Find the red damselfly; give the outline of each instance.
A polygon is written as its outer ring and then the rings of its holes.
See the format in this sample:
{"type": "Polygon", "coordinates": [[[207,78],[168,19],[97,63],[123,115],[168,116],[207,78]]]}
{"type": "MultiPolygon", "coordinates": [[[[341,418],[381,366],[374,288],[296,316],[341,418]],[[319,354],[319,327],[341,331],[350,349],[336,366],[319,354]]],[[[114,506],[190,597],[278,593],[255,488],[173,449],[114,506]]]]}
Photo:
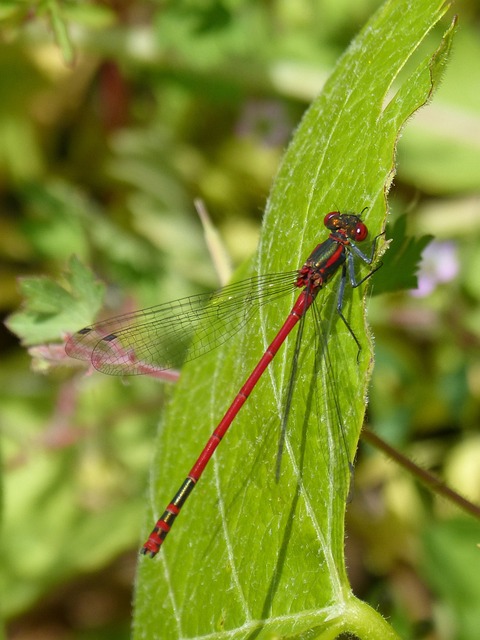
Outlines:
{"type": "Polygon", "coordinates": [[[224,342],[238,331],[261,305],[286,293],[296,287],[302,290],[284,323],[218,424],[183,483],[159,519],[141,551],[152,558],[156,555],[179,513],[225,434],[262,375],[288,336],[313,303],[318,293],[342,266],[336,309],[360,350],[360,343],[342,312],[346,283],[355,289],[374,273],[378,266],[358,281],[355,272],[355,258],[369,265],[373,263],[378,235],[374,239],[369,257],[355,245],[366,240],[368,233],[367,227],[358,215],[351,213],[329,212],[324,219],[324,224],[330,232],[329,237],[315,248],[301,268],[293,272],[256,277],[228,286],[209,294],[202,294],[106,320],[84,328],[68,339],[66,346],[67,354],[78,359],[89,360],[95,368],[105,373],[117,375],[154,373],[180,365],[181,361],[191,360],[204,354],[224,342]]]}

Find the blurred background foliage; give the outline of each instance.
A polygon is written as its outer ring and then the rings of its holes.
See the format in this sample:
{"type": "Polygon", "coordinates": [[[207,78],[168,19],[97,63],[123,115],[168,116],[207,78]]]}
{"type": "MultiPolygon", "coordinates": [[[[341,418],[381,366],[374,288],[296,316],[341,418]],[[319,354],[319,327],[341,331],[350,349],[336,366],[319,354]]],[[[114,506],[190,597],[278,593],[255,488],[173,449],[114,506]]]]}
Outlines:
{"type": "MultiPolygon", "coordinates": [[[[45,318],[44,335],[23,332],[24,344],[61,343],[61,334],[91,322],[99,308],[110,315],[217,287],[229,274],[217,272],[192,200],[202,197],[234,267],[254,252],[269,187],[294,127],[351,39],[381,2],[377,1],[290,0],[262,2],[227,0],[80,2],[8,0],[0,6],[0,305],[5,318],[22,304],[18,276],[51,276],[72,291],[72,308],[62,327],[54,323],[56,308],[40,308],[45,318]],[[81,264],[89,266],[99,280],[89,308],[75,306],[75,277],[94,278],[81,264]]],[[[13,638],[129,638],[131,591],[155,433],[172,387],[146,378],[123,381],[96,374],[88,377],[64,359],[61,347],[38,351],[34,363],[12,332],[1,330],[0,411],[4,476],[1,605],[13,638]]],[[[455,3],[460,25],[450,66],[435,100],[410,121],[398,145],[398,174],[389,196],[391,230],[404,212],[409,234],[435,236],[425,253],[417,290],[373,296],[368,309],[376,340],[376,361],[367,419],[376,432],[475,502],[480,502],[480,48],[478,2],[465,0],[455,3]]],[[[380,453],[362,445],[358,456],[354,497],[348,508],[347,554],[353,590],[384,613],[403,637],[473,639],[479,636],[480,525],[428,491],[380,453]]],[[[360,210],[369,203],[338,203],[339,208],[360,210]]]]}

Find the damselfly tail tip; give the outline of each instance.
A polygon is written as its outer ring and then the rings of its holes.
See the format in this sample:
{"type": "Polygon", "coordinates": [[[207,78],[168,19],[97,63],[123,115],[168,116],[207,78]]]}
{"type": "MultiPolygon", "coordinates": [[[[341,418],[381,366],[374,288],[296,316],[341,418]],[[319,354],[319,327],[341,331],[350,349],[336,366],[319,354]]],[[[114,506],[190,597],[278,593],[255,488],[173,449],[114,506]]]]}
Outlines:
{"type": "Polygon", "coordinates": [[[160,550],[160,545],[154,541],[150,537],[145,543],[141,549],[140,552],[141,555],[147,556],[150,558],[154,558],[160,550]]]}

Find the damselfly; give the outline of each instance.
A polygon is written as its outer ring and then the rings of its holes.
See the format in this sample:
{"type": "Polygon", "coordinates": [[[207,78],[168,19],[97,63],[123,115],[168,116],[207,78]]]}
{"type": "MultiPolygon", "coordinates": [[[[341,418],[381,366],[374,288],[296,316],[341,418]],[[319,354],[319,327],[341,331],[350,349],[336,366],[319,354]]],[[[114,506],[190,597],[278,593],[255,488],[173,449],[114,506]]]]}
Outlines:
{"type": "Polygon", "coordinates": [[[225,434],[264,372],[288,336],[315,300],[318,293],[341,267],[341,272],[336,309],[360,350],[360,343],[342,312],[346,284],[356,288],[374,273],[378,266],[358,281],[355,272],[355,258],[369,265],[373,262],[378,236],[374,238],[370,256],[363,253],[355,244],[367,240],[368,230],[360,216],[350,213],[330,212],[324,217],[324,224],[330,232],[329,237],[314,249],[302,267],[294,272],[255,277],[223,288],[212,293],[198,295],[106,320],[82,329],[67,340],[66,353],[72,357],[90,361],[95,368],[107,374],[120,375],[153,373],[179,366],[181,362],[199,357],[224,342],[238,331],[259,307],[297,287],[301,292],[285,321],[214,430],[187,476],[159,519],[142,549],[142,553],[154,558],[186,501],[225,434]]]}

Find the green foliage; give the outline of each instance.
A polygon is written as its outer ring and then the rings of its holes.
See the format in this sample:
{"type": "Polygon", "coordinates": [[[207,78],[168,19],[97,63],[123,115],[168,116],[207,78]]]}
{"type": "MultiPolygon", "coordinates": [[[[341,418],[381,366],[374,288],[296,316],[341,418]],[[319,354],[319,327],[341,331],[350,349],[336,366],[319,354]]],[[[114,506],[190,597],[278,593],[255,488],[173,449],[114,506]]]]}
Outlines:
{"type": "Polygon", "coordinates": [[[375,285],[373,292],[376,296],[383,293],[399,291],[403,289],[416,289],[418,285],[416,274],[420,266],[423,251],[433,238],[433,236],[427,235],[417,238],[412,237],[407,235],[406,222],[406,216],[402,215],[391,226],[387,226],[386,237],[393,239],[389,246],[389,250],[382,259],[382,269],[375,278],[375,285]]]}
{"type": "MultiPolygon", "coordinates": [[[[252,255],[257,245],[260,213],[291,133],[354,35],[380,4],[379,0],[276,0],[266,3],[231,0],[109,3],[1,1],[0,88],[0,303],[6,315],[22,306],[17,277],[34,278],[30,311],[24,300],[19,316],[26,341],[64,334],[94,320],[99,306],[92,296],[100,281],[106,284],[102,318],[219,286],[191,202],[202,196],[236,266],[252,255]],[[72,254],[81,261],[62,280],[72,254]],[[84,283],[70,289],[74,271],[84,283]]],[[[36,372],[11,332],[1,333],[0,414],[4,468],[3,552],[0,573],[3,614],[17,618],[10,632],[73,638],[129,638],[131,590],[139,545],[151,526],[153,514],[144,515],[154,433],[164,406],[164,385],[139,377],[125,381],[98,374],[71,376],[62,343],[36,345],[36,372]]],[[[371,298],[368,315],[375,334],[375,367],[368,395],[371,428],[479,502],[479,419],[480,235],[477,193],[480,188],[478,7],[461,0],[455,4],[460,24],[451,61],[433,101],[410,120],[398,143],[396,180],[389,193],[388,248],[369,291],[395,287],[395,293],[371,298]],[[412,283],[421,245],[433,234],[415,295],[400,288],[412,283]],[[407,234],[397,218],[407,210],[407,234]]],[[[143,563],[139,583],[139,629],[164,612],[173,636],[191,611],[205,622],[217,597],[222,599],[216,626],[223,629],[246,603],[257,613],[265,591],[256,588],[270,579],[272,608],[297,608],[290,618],[269,618],[263,630],[311,623],[317,613],[300,610],[311,594],[284,590],[288,574],[292,585],[308,584],[317,603],[331,591],[330,575],[349,590],[343,570],[343,513],[347,485],[345,441],[354,455],[364,403],[354,377],[366,385],[369,349],[364,333],[362,299],[365,289],[347,293],[346,312],[363,346],[358,368],[353,341],[331,311],[337,283],[333,282],[321,295],[331,327],[329,375],[340,380],[342,408],[312,385],[310,353],[303,355],[279,489],[274,482],[274,465],[290,343],[242,412],[208,473],[222,483],[211,488],[208,475],[199,485],[157,560],[143,563]],[[322,545],[305,508],[306,488],[297,487],[295,464],[304,450],[305,482],[318,518],[333,525],[322,545]],[[304,442],[299,424],[305,408],[326,417],[310,420],[304,442]],[[211,538],[216,558],[208,548],[204,567],[192,551],[211,538]],[[331,484],[325,488],[324,467],[337,461],[331,484]],[[322,446],[329,427],[339,451],[322,446]],[[297,497],[297,517],[285,528],[286,515],[292,511],[297,497]],[[250,504],[257,511],[235,524],[250,504]],[[232,558],[223,549],[233,533],[232,558]],[[331,517],[324,519],[323,503],[331,505],[331,517]],[[332,558],[331,574],[320,561],[332,558]],[[276,552],[281,564],[272,580],[276,552]],[[246,597],[227,608],[237,593],[246,597]],[[330,499],[335,480],[339,495],[330,499]]],[[[385,171],[394,165],[393,145],[403,118],[423,101],[431,81],[426,68],[446,26],[433,27],[418,48],[393,50],[405,32],[383,22],[380,32],[361,35],[370,48],[350,52],[327,87],[329,97],[341,96],[332,121],[340,123],[328,139],[333,104],[323,96],[309,117],[288,153],[271,198],[259,257],[241,272],[295,269],[323,233],[324,208],[367,209],[370,240],[382,227],[385,171]],[[345,63],[372,53],[361,78],[357,65],[345,79],[345,63]],[[385,94],[386,78],[412,54],[385,94]],[[353,86],[355,99],[340,101],[353,86]],[[305,174],[304,166],[314,167],[319,175],[305,174]]],[[[353,592],[385,615],[400,636],[413,639],[426,624],[443,640],[477,639],[470,615],[480,599],[471,580],[476,529],[441,500],[422,491],[394,465],[361,446],[347,516],[348,569],[353,592]]],[[[188,370],[168,420],[181,414],[158,457],[147,503],[156,516],[193,460],[208,432],[288,310],[288,298],[263,313],[229,353],[216,352],[226,368],[217,372],[209,359],[188,370]]],[[[366,637],[371,611],[347,592],[344,622],[366,637]]],[[[406,3],[397,25],[434,3],[406,3]]],[[[304,636],[337,634],[321,621],[304,636]]],[[[440,50],[431,69],[436,87],[444,58],[440,50]]],[[[312,345],[314,316],[307,318],[307,349],[312,345]]]]}
{"type": "Polygon", "coordinates": [[[460,620],[458,638],[474,638],[478,630],[478,619],[477,606],[480,596],[479,584],[470,568],[478,563],[478,524],[460,519],[453,519],[449,522],[441,525],[433,525],[426,529],[424,543],[427,550],[423,571],[429,576],[432,586],[442,594],[449,605],[449,618],[460,620]],[[443,562],[442,558],[448,557],[448,562],[443,562]]]}
{"type": "Polygon", "coordinates": [[[25,300],[25,309],[10,316],[7,326],[21,338],[24,345],[29,346],[56,340],[61,333],[75,330],[91,321],[100,309],[103,301],[105,287],[95,279],[94,275],[73,256],[69,265],[69,272],[65,274],[66,288],[45,277],[36,277],[26,278],[20,281],[20,287],[21,293],[25,300]]]}
{"type": "MultiPolygon", "coordinates": [[[[275,483],[276,432],[291,365],[288,348],[280,353],[235,422],[235,426],[204,477],[157,561],[143,560],[137,583],[135,637],[195,637],[215,633],[220,637],[278,636],[330,638],[343,631],[362,637],[396,637],[374,611],[352,598],[346,573],[343,552],[343,515],[349,490],[349,462],[353,459],[363,419],[365,394],[371,365],[370,345],[365,341],[357,365],[357,345],[335,316],[336,292],[333,286],[321,296],[321,326],[329,326],[329,356],[315,376],[311,375],[317,359],[314,322],[305,326],[301,371],[292,408],[280,481],[275,483]],[[340,381],[338,399],[331,391],[332,380],[340,381]],[[201,597],[202,608],[195,607],[201,597]]],[[[385,106],[382,101],[395,77],[429,30],[446,10],[442,3],[424,3],[408,10],[400,2],[387,2],[347,50],[318,99],[306,113],[285,156],[269,198],[259,251],[252,267],[262,273],[293,269],[320,239],[323,214],[336,208],[358,211],[369,206],[365,219],[373,235],[378,234],[385,211],[385,192],[394,174],[392,160],[399,129],[408,117],[430,97],[448,55],[452,33],[451,29],[435,54],[422,60],[385,106]]],[[[279,327],[292,302],[287,301],[262,312],[257,332],[250,326],[221,351],[185,367],[158,443],[157,469],[152,500],[154,514],[167,504],[179,483],[178,458],[193,461],[215,423],[227,408],[230,399],[261,353],[262,345],[273,338],[272,327],[279,327]],[[244,353],[240,364],[237,353],[244,353]]],[[[366,333],[361,291],[349,296],[348,319],[356,336],[366,333]]]]}

